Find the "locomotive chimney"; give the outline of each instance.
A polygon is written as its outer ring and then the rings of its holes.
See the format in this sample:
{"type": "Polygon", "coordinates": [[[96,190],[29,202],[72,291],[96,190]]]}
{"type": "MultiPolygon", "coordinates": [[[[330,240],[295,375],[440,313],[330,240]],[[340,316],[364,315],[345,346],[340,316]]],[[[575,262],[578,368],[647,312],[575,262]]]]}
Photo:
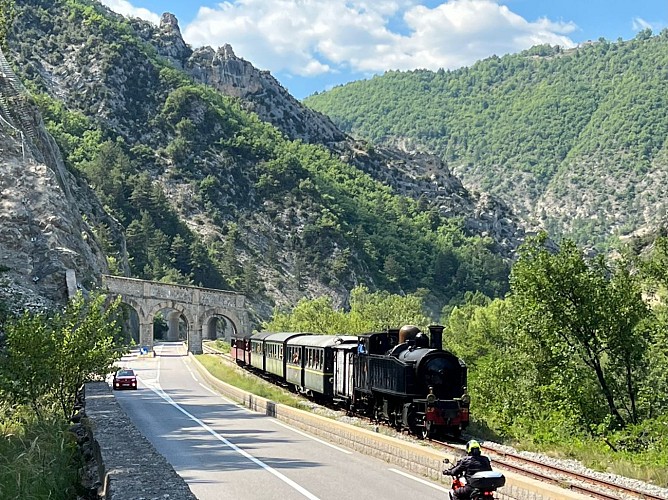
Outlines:
{"type": "Polygon", "coordinates": [[[420,332],[419,328],[413,325],[403,325],[399,331],[399,344],[403,343],[409,340],[415,339],[416,335],[420,332]]]}
{"type": "Polygon", "coordinates": [[[429,325],[430,339],[430,347],[434,349],[439,349],[439,350],[443,349],[442,342],[442,334],[445,326],[439,325],[429,325]]]}

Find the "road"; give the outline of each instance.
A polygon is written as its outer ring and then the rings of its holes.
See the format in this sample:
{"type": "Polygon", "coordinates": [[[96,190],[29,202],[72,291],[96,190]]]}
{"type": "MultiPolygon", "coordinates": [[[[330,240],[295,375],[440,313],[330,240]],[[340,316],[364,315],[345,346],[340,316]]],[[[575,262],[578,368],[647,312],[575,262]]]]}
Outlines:
{"type": "Polygon", "coordinates": [[[139,379],[138,391],[114,391],[118,401],[139,429],[166,458],[200,500],[231,498],[242,500],[292,499],[349,500],[367,499],[402,500],[413,498],[442,500],[447,497],[447,488],[406,472],[379,460],[327,442],[284,424],[276,419],[250,411],[220,396],[199,377],[182,343],[158,344],[155,358],[124,358],[122,363],[135,369],[139,379]]]}

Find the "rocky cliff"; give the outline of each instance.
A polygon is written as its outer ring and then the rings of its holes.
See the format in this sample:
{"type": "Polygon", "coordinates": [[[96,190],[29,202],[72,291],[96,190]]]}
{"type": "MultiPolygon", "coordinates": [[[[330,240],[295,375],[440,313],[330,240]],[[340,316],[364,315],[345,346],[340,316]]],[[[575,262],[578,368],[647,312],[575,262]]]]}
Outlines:
{"type": "Polygon", "coordinates": [[[46,131],[39,114],[29,100],[26,92],[0,52],[0,194],[0,265],[3,271],[0,275],[0,298],[20,309],[22,305],[35,310],[64,300],[68,295],[65,272],[69,269],[76,270],[79,287],[89,288],[95,284],[100,274],[107,271],[106,260],[100,245],[86,220],[105,220],[113,227],[114,222],[103,210],[92,191],[66,170],[60,153],[53,139],[46,131]]]}

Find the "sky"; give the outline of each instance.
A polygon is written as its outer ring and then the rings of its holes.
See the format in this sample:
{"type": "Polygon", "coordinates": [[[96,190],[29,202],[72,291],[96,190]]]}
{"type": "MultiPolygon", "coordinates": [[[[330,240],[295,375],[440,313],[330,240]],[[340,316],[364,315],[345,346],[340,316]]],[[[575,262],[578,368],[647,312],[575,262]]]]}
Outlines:
{"type": "Polygon", "coordinates": [[[545,43],[570,48],[589,40],[604,38],[611,41],[632,39],[640,30],[649,28],[656,34],[668,26],[668,0],[229,0],[224,2],[208,0],[99,0],[112,10],[129,17],[139,17],[159,25],[161,13],[170,12],[176,16],[185,41],[194,48],[207,45],[216,48],[229,43],[238,57],[245,59],[259,69],[268,70],[297,99],[352,81],[366,79],[389,70],[438,69],[457,69],[493,55],[502,56],[545,43]]]}

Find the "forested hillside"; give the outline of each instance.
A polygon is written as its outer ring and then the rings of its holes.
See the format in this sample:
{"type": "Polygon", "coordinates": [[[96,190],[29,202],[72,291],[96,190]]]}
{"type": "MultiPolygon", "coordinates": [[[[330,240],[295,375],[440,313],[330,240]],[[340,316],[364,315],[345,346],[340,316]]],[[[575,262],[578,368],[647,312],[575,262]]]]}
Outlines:
{"type": "Polygon", "coordinates": [[[391,143],[438,153],[465,184],[493,193],[515,206],[533,225],[547,228],[554,237],[568,233],[581,244],[599,244],[647,225],[655,226],[665,217],[668,171],[666,140],[668,133],[668,30],[655,37],[648,29],[629,41],[610,42],[602,39],[565,52],[558,47],[538,46],[519,54],[490,58],[456,71],[426,71],[390,72],[370,80],[351,83],[305,99],[305,104],[330,116],[343,130],[379,143],[391,143]]]}
{"type": "Polygon", "coordinates": [[[89,182],[110,213],[122,224],[127,242],[112,237],[105,224],[94,228],[107,254],[112,272],[121,272],[127,249],[131,273],[134,277],[238,290],[248,294],[260,317],[268,315],[274,305],[290,305],[303,296],[328,295],[345,305],[350,288],[362,282],[375,290],[408,293],[423,289],[433,308],[461,300],[466,290],[481,290],[489,296],[500,296],[507,288],[508,264],[494,250],[491,238],[466,230],[462,216],[441,214],[435,205],[398,193],[324,147],[289,139],[279,130],[247,111],[243,101],[226,96],[194,79],[159,52],[164,49],[164,33],[147,31],[146,23],[127,20],[90,1],[61,0],[15,1],[15,15],[8,37],[9,59],[40,110],[71,172],[89,182]]]}

